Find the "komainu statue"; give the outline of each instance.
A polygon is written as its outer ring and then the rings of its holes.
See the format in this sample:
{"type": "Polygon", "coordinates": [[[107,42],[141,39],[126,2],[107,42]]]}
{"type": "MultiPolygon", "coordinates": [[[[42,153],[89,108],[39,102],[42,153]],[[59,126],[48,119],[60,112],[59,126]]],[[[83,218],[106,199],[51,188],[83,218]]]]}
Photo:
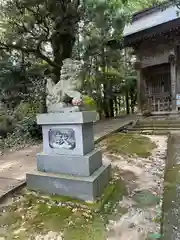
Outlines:
{"type": "Polygon", "coordinates": [[[55,84],[50,76],[47,77],[46,91],[47,91],[46,103],[48,112],[54,112],[75,111],[79,111],[80,108],[79,108],[82,104],[82,97],[81,93],[76,90],[78,82],[78,78],[81,70],[81,62],[76,60],[69,59],[65,59],[63,62],[60,81],[56,84],[55,84]]]}

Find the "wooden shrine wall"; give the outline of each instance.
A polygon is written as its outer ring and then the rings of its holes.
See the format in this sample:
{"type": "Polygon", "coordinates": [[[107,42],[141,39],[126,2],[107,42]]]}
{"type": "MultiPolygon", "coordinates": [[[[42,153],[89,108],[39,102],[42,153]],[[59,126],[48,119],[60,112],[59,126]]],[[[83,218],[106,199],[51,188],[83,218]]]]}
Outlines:
{"type": "Polygon", "coordinates": [[[141,68],[144,68],[169,62],[169,55],[173,50],[173,46],[166,44],[151,44],[149,41],[149,47],[147,44],[142,45],[140,49],[138,51],[139,59],[141,64],[141,68]]]}

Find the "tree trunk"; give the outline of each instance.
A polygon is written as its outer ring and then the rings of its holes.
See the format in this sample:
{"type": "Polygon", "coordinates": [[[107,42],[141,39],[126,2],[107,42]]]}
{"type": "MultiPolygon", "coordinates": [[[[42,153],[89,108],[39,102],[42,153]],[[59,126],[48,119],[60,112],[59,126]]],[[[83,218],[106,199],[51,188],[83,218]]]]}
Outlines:
{"type": "Polygon", "coordinates": [[[104,98],[103,104],[103,108],[106,120],[107,119],[110,117],[109,113],[109,109],[107,100],[105,99],[104,98]]]}
{"type": "Polygon", "coordinates": [[[118,116],[118,109],[117,96],[114,97],[115,113],[116,117],[118,116]]]}
{"type": "Polygon", "coordinates": [[[42,98],[42,113],[47,113],[46,99],[47,95],[46,97],[46,92],[44,92],[42,98]]]}
{"type": "Polygon", "coordinates": [[[130,105],[131,109],[131,113],[134,113],[134,97],[132,91],[130,91],[130,100],[131,104],[130,105]]]}
{"type": "Polygon", "coordinates": [[[50,39],[52,47],[53,52],[54,62],[57,66],[53,67],[52,72],[54,75],[54,82],[57,83],[60,79],[60,72],[63,64],[63,60],[72,56],[72,50],[75,43],[78,24],[79,21],[81,17],[81,14],[79,10],[80,2],[80,0],[75,0],[71,1],[67,0],[59,1],[61,0],[56,0],[54,1],[49,1],[48,5],[48,9],[50,13],[53,17],[54,21],[53,31],[50,39]]]}
{"type": "Polygon", "coordinates": [[[54,79],[53,79],[55,83],[59,82],[60,78],[60,73],[63,63],[63,62],[66,58],[70,58],[72,55],[72,51],[75,41],[75,37],[72,33],[72,35],[68,34],[60,34],[58,30],[54,32],[52,36],[52,45],[54,58],[54,62],[58,65],[57,66],[52,68],[52,72],[54,75],[54,79]]]}
{"type": "Polygon", "coordinates": [[[110,117],[109,110],[109,104],[107,96],[107,86],[108,85],[104,84],[104,93],[103,104],[103,108],[105,116],[106,119],[110,117]]]}
{"type": "Polygon", "coordinates": [[[136,103],[137,99],[137,93],[136,92],[132,92],[131,90],[130,94],[131,104],[131,112],[134,113],[136,103]]]}
{"type": "Polygon", "coordinates": [[[120,115],[121,111],[121,97],[118,97],[118,101],[117,101],[119,112],[120,115]]]}
{"type": "Polygon", "coordinates": [[[109,101],[110,117],[113,118],[114,116],[114,103],[112,98],[110,98],[109,101]]]}
{"type": "Polygon", "coordinates": [[[125,94],[126,108],[126,112],[128,116],[130,114],[130,110],[129,99],[129,94],[127,89],[125,94]]]}

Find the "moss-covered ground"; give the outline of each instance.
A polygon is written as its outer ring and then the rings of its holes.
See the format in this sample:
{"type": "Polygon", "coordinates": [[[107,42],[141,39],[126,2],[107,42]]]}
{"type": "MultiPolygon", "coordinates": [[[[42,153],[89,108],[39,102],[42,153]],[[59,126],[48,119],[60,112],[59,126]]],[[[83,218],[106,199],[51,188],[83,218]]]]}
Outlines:
{"type": "MultiPolygon", "coordinates": [[[[108,185],[100,199],[93,203],[89,203],[76,199],[72,199],[68,197],[63,197],[55,195],[51,196],[46,196],[41,193],[32,192],[25,189],[13,197],[13,203],[0,207],[0,238],[9,240],[14,239],[26,240],[31,239],[50,239],[45,237],[50,232],[54,232],[58,235],[63,235],[63,239],[68,240],[106,240],[106,225],[109,220],[119,217],[127,212],[127,209],[121,208],[118,203],[127,193],[126,184],[120,177],[119,171],[114,168],[112,181],[108,185]],[[45,236],[41,238],[36,238],[39,236],[45,236]]],[[[149,156],[156,145],[147,138],[143,136],[131,134],[116,134],[109,137],[105,142],[108,151],[119,154],[136,155],[144,157],[149,156]]]]}
{"type": "Polygon", "coordinates": [[[118,154],[121,155],[129,155],[131,156],[136,155],[140,157],[149,157],[151,154],[153,149],[156,148],[156,144],[149,139],[148,137],[137,134],[125,133],[127,134],[118,133],[120,134],[115,134],[111,136],[107,139],[105,143],[106,147],[106,150],[112,153],[118,154]]]}
{"type": "MultiPolygon", "coordinates": [[[[109,218],[113,213],[116,207],[116,203],[127,193],[124,183],[121,179],[116,177],[110,183],[105,190],[103,195],[100,199],[93,203],[89,203],[76,199],[72,199],[68,197],[63,197],[54,195],[52,196],[46,196],[39,193],[32,192],[25,189],[14,198],[13,204],[1,208],[0,215],[0,237],[4,237],[4,239],[35,239],[35,236],[40,235],[45,235],[50,231],[63,234],[65,240],[102,240],[106,239],[106,230],[105,226],[109,218]]],[[[123,213],[127,210],[123,209],[119,209],[119,214],[123,213]]]]}

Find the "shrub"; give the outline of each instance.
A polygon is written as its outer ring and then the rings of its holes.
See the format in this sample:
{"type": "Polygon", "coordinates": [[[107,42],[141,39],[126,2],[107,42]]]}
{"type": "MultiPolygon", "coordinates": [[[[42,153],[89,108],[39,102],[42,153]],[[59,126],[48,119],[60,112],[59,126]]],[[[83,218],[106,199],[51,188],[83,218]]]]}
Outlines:
{"type": "Polygon", "coordinates": [[[8,133],[11,133],[15,127],[15,122],[14,124],[13,118],[7,115],[1,115],[0,118],[0,136],[2,137],[6,137],[8,133]]]}
{"type": "Polygon", "coordinates": [[[36,102],[31,103],[27,102],[21,102],[15,110],[14,115],[17,120],[20,121],[27,117],[33,117],[37,115],[35,114],[42,112],[42,107],[40,103],[36,102]]]}
{"type": "Polygon", "coordinates": [[[36,117],[25,117],[23,120],[18,123],[16,127],[14,132],[15,132],[16,135],[21,136],[22,136],[26,139],[30,138],[35,139],[41,139],[42,135],[42,133],[41,126],[37,125],[36,121],[36,117]]]}
{"type": "Polygon", "coordinates": [[[88,96],[84,96],[83,98],[84,104],[87,110],[96,110],[97,106],[96,107],[96,103],[94,99],[88,96]]]}
{"type": "Polygon", "coordinates": [[[17,124],[12,133],[9,134],[8,133],[6,138],[4,138],[4,142],[2,148],[0,145],[0,149],[4,150],[5,149],[18,150],[18,149],[26,147],[28,145],[37,144],[38,140],[41,140],[42,136],[41,126],[38,126],[36,122],[36,118],[34,117],[27,117],[25,118],[17,124]]]}
{"type": "Polygon", "coordinates": [[[23,102],[19,104],[19,105],[12,114],[14,116],[14,120],[13,121],[13,117],[8,117],[4,115],[0,117],[0,134],[3,138],[3,146],[0,146],[0,149],[10,149],[17,150],[26,146],[30,144],[36,144],[38,140],[42,139],[42,133],[41,126],[37,125],[36,120],[36,114],[41,111],[41,105],[37,103],[28,103],[23,102]]]}

